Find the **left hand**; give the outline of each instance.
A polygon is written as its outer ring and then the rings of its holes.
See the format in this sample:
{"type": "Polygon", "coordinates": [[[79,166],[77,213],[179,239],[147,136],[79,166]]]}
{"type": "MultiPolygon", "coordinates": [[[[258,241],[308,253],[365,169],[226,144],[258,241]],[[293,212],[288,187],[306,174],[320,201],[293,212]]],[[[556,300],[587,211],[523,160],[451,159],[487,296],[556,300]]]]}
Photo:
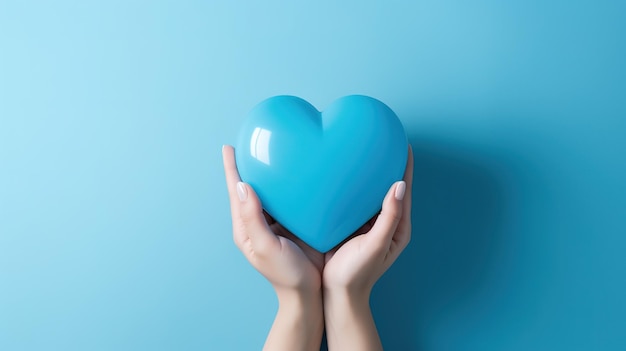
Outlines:
{"type": "Polygon", "coordinates": [[[314,292],[321,290],[321,274],[324,263],[324,256],[298,239],[266,213],[262,209],[261,202],[251,186],[241,181],[236,164],[233,146],[223,146],[223,161],[230,201],[233,230],[233,238],[237,246],[247,259],[274,287],[277,291],[314,292]]]}

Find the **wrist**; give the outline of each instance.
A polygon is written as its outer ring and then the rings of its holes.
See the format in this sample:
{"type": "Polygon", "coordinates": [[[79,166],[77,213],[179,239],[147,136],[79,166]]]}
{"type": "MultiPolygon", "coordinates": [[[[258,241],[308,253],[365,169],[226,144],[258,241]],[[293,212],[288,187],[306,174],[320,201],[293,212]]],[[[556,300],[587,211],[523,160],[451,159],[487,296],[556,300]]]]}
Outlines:
{"type": "Polygon", "coordinates": [[[304,328],[314,327],[319,324],[323,326],[323,309],[322,292],[319,288],[317,291],[313,290],[285,289],[276,289],[278,301],[278,313],[289,319],[294,323],[301,324],[304,328]]]}
{"type": "Polygon", "coordinates": [[[321,288],[317,291],[309,290],[287,289],[276,289],[279,304],[276,321],[280,320],[285,329],[284,335],[288,335],[297,336],[298,343],[301,345],[307,345],[305,350],[319,350],[322,335],[324,328],[324,323],[322,295],[321,288]]]}
{"type": "Polygon", "coordinates": [[[308,290],[302,291],[297,289],[277,288],[276,291],[279,303],[277,314],[269,334],[265,343],[264,350],[319,350],[324,327],[322,299],[321,291],[316,292],[308,290]]]}
{"type": "Polygon", "coordinates": [[[355,290],[334,288],[335,289],[324,289],[324,313],[326,332],[329,349],[382,350],[382,347],[370,308],[370,289],[355,290]]]}
{"type": "Polygon", "coordinates": [[[371,289],[367,288],[336,287],[332,288],[327,288],[325,287],[323,291],[324,307],[328,307],[333,309],[337,306],[342,309],[349,310],[356,310],[369,309],[369,302],[371,293],[371,289]]]}
{"type": "Polygon", "coordinates": [[[331,286],[323,285],[323,291],[324,301],[328,298],[339,300],[343,302],[351,301],[352,304],[358,304],[369,303],[369,299],[371,294],[372,287],[368,285],[362,284],[364,285],[353,284],[351,285],[345,285],[331,286]]]}
{"type": "Polygon", "coordinates": [[[291,308],[302,309],[307,309],[319,303],[321,306],[322,298],[322,293],[321,289],[310,289],[282,288],[276,287],[275,291],[279,302],[279,306],[287,306],[291,308]]]}

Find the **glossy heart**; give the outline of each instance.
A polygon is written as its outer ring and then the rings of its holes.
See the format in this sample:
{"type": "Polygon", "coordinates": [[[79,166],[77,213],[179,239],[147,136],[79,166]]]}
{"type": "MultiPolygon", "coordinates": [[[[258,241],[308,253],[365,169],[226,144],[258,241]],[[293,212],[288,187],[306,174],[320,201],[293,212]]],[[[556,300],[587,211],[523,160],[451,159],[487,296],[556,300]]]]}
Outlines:
{"type": "Polygon", "coordinates": [[[284,226],[310,246],[321,252],[327,252],[353,233],[380,210],[384,198],[391,185],[402,178],[406,164],[408,149],[407,138],[401,123],[393,111],[382,102],[367,96],[353,95],[338,99],[322,113],[305,100],[292,96],[276,96],[261,102],[250,112],[241,130],[236,148],[236,160],[242,180],[250,184],[258,194],[265,210],[284,226]]]}

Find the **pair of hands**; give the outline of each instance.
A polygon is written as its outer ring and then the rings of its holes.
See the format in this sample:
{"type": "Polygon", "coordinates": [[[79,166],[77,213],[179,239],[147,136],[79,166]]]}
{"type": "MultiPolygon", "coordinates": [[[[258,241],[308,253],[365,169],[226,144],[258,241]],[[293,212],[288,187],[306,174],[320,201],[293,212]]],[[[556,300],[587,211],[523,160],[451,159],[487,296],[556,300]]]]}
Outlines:
{"type": "Polygon", "coordinates": [[[362,301],[368,301],[371,290],[375,283],[397,258],[409,242],[411,234],[411,200],[413,157],[410,147],[404,179],[393,184],[384,199],[381,212],[362,227],[348,240],[341,245],[324,254],[315,250],[296,237],[263,211],[261,203],[251,186],[241,181],[236,164],[234,150],[231,146],[223,146],[223,158],[227,184],[230,199],[234,241],[246,258],[273,286],[281,300],[281,295],[314,296],[318,294],[320,299],[323,291],[324,297],[332,295],[353,296],[362,301]]]}

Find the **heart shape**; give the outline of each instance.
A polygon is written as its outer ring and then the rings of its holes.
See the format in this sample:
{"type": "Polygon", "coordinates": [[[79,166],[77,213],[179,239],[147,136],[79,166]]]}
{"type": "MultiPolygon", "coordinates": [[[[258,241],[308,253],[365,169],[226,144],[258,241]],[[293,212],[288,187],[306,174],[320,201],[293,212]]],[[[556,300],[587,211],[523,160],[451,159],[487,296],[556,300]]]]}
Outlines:
{"type": "Polygon", "coordinates": [[[344,240],[380,211],[382,202],[391,185],[402,178],[406,165],[408,150],[407,138],[401,123],[395,113],[383,103],[373,98],[360,95],[354,95],[339,98],[322,113],[304,99],[292,96],[278,96],[267,99],[252,109],[242,127],[236,149],[236,159],[241,178],[252,186],[257,193],[265,210],[287,229],[316,250],[325,253],[344,240]]]}

